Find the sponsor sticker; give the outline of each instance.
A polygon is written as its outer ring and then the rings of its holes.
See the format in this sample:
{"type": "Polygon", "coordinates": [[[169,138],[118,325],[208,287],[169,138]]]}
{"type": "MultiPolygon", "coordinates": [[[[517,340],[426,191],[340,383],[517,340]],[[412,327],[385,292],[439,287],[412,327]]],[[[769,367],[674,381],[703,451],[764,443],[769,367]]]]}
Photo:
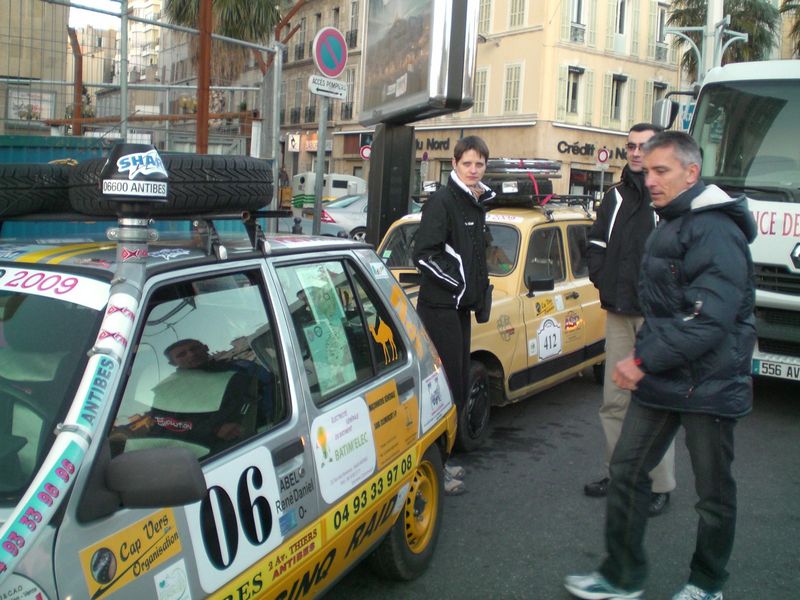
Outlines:
{"type": "Polygon", "coordinates": [[[66,301],[97,310],[103,309],[108,300],[109,284],[85,277],[32,269],[6,268],[0,270],[0,290],[36,295],[66,301]]]}

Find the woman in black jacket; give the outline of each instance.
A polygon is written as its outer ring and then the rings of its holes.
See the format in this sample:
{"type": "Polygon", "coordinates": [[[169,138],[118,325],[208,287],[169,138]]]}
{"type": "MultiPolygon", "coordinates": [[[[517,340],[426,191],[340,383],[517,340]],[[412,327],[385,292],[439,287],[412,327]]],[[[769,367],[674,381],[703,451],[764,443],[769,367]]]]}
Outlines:
{"type": "MultiPolygon", "coordinates": [[[[419,230],[415,241],[414,260],[421,274],[421,283],[417,306],[417,310],[440,356],[458,410],[460,427],[469,386],[471,311],[480,311],[484,306],[489,284],[486,260],[486,235],[484,202],[495,195],[482,181],[489,156],[488,148],[483,140],[476,136],[468,136],[458,141],[454,149],[453,168],[448,183],[431,196],[424,206],[419,230]]],[[[463,476],[463,469],[445,465],[445,491],[449,494],[462,493],[465,489],[458,476],[463,476]]]]}

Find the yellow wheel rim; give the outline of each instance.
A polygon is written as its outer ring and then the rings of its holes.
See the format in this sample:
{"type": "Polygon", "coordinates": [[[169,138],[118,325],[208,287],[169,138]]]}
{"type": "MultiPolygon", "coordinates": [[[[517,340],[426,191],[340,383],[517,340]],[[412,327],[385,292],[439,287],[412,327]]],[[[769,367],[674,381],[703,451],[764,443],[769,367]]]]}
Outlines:
{"type": "Polygon", "coordinates": [[[435,531],[440,499],[439,495],[438,476],[430,462],[425,461],[416,468],[412,478],[409,492],[404,505],[404,521],[406,541],[410,550],[416,554],[423,552],[429,545],[435,531]]]}

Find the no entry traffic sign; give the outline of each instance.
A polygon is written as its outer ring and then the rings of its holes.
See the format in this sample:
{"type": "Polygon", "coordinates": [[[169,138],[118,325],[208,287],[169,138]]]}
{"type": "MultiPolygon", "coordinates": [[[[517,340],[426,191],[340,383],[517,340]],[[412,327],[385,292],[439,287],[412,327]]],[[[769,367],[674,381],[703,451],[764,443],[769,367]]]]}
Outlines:
{"type": "Polygon", "coordinates": [[[333,27],[324,27],[316,35],[313,42],[312,57],[317,68],[325,77],[334,78],[338,77],[343,71],[346,65],[348,56],[347,44],[343,35],[339,30],[333,27]]]}

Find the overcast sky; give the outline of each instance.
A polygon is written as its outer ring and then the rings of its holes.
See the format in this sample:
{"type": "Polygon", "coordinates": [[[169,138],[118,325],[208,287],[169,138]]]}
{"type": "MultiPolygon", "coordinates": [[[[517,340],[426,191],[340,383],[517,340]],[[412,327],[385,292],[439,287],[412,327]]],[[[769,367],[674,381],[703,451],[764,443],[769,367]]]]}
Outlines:
{"type": "MultiPolygon", "coordinates": [[[[81,27],[90,24],[97,28],[104,29],[110,28],[119,29],[119,18],[95,12],[70,8],[69,24],[73,27],[81,27]]],[[[116,12],[120,11],[120,5],[118,1],[106,0],[73,0],[74,3],[99,8],[116,12]]]]}

